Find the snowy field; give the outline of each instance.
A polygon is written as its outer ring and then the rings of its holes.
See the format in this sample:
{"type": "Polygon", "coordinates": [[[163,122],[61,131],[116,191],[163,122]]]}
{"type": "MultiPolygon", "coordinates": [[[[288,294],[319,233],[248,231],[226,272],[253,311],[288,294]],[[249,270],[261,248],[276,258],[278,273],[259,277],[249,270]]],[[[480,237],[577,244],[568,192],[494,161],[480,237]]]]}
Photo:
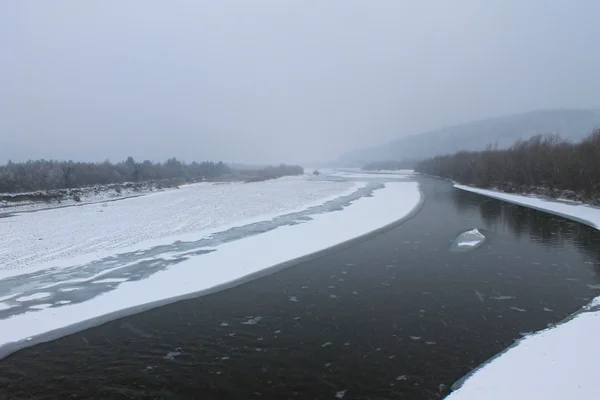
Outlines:
{"type": "MultiPolygon", "coordinates": [[[[600,342],[597,337],[600,330],[600,297],[598,297],[571,319],[553,328],[547,329],[526,337],[509,349],[475,371],[471,376],[467,378],[462,386],[446,398],[450,400],[539,399],[600,399],[596,382],[597,376],[596,366],[600,357],[600,342]]],[[[567,217],[583,222],[600,229],[600,209],[580,204],[569,202],[552,201],[534,197],[502,193],[455,184],[457,188],[567,217]]]]}
{"type": "Polygon", "coordinates": [[[104,207],[96,205],[45,211],[0,219],[3,233],[10,228],[10,233],[1,238],[1,263],[5,276],[0,278],[0,358],[26,343],[30,344],[44,339],[32,338],[92,319],[157,302],[165,302],[185,295],[227,287],[232,282],[279,264],[331,247],[375,230],[405,217],[418,207],[422,200],[417,183],[408,180],[404,182],[331,182],[300,177],[250,184],[198,185],[118,202],[104,207]]]}

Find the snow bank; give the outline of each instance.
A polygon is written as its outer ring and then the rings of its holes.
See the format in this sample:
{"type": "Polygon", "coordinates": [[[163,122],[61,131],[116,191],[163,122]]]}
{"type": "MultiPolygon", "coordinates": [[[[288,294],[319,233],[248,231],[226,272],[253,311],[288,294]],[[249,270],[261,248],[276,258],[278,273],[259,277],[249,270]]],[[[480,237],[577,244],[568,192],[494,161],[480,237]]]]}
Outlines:
{"type": "Polygon", "coordinates": [[[600,332],[600,312],[583,312],[568,322],[551,329],[545,330],[525,338],[516,345],[480,369],[467,379],[463,386],[446,398],[450,400],[487,400],[526,399],[530,400],[541,399],[545,400],[556,399],[591,399],[598,398],[597,375],[596,366],[600,357],[600,345],[598,341],[598,332],[600,332]]]}
{"type": "MultiPolygon", "coordinates": [[[[600,342],[597,337],[600,330],[600,297],[597,297],[575,317],[555,327],[544,330],[524,338],[514,346],[482,366],[464,381],[463,385],[448,396],[447,400],[542,399],[589,399],[598,398],[596,365],[600,359],[600,342]]],[[[457,188],[522,205],[581,221],[600,229],[600,209],[580,204],[559,202],[521,195],[508,194],[455,184],[457,188]]]]}
{"type": "Polygon", "coordinates": [[[479,194],[536,209],[578,221],[594,227],[600,230],[600,208],[595,207],[570,201],[554,201],[542,198],[524,195],[510,194],[491,190],[481,189],[463,185],[455,184],[454,187],[463,190],[479,194]]]}
{"type": "Polygon", "coordinates": [[[115,283],[116,287],[112,290],[83,303],[61,305],[57,307],[39,309],[16,315],[0,320],[0,353],[6,354],[6,345],[122,310],[219,287],[265,269],[333,246],[370,232],[407,216],[421,203],[421,195],[416,182],[386,183],[385,188],[376,190],[372,197],[362,197],[341,210],[315,215],[309,220],[301,224],[281,226],[271,231],[220,245],[212,252],[191,258],[141,280],[133,282],[115,283]]]}

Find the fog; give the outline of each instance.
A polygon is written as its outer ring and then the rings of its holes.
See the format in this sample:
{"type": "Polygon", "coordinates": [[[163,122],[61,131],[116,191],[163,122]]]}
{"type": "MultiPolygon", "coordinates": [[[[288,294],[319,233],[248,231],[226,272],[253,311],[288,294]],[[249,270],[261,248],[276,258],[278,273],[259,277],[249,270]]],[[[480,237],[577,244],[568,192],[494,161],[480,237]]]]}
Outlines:
{"type": "Polygon", "coordinates": [[[65,1],[55,0],[34,2],[6,1],[0,8],[0,161],[45,157],[94,160],[134,158],[160,160],[173,156],[185,160],[219,160],[248,163],[309,162],[335,159],[342,152],[447,125],[475,119],[546,108],[596,107],[600,105],[600,55],[598,51],[600,3],[594,0],[568,1],[537,0],[523,1],[318,1],[65,1]]]}

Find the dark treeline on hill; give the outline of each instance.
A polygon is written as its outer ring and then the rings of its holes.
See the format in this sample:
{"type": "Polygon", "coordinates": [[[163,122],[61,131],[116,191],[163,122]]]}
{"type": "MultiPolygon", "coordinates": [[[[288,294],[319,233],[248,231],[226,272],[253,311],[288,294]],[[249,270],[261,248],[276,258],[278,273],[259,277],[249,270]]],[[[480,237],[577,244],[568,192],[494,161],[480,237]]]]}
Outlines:
{"type": "Polygon", "coordinates": [[[528,140],[519,140],[507,150],[499,150],[489,146],[485,151],[475,152],[461,152],[451,155],[438,156],[421,162],[416,166],[415,171],[454,180],[460,183],[472,185],[483,188],[495,188],[508,192],[537,194],[582,201],[594,204],[600,204],[600,128],[579,143],[566,142],[556,135],[536,136],[528,140]]]}
{"type": "Polygon", "coordinates": [[[187,182],[194,182],[204,180],[232,180],[259,181],[277,178],[288,175],[300,175],[304,173],[303,167],[281,164],[277,166],[271,166],[236,170],[221,162],[193,162],[189,164],[173,158],[162,163],[149,161],[137,162],[131,157],[122,162],[114,163],[107,161],[101,163],[85,162],[41,160],[22,162],[16,163],[12,162],[0,167],[0,193],[16,193],[80,188],[99,185],[119,184],[129,182],[147,182],[151,181],[160,182],[160,187],[172,187],[187,182]]]}
{"type": "Polygon", "coordinates": [[[136,182],[156,180],[169,180],[190,181],[215,178],[231,174],[229,167],[223,163],[205,162],[187,164],[176,159],[172,158],[162,163],[148,161],[137,162],[130,156],[126,161],[114,164],[108,161],[100,163],[65,161],[54,161],[40,160],[18,163],[10,162],[6,165],[0,167],[0,193],[13,193],[46,190],[79,188],[88,186],[130,182],[136,182]]]}
{"type": "Polygon", "coordinates": [[[418,161],[412,160],[402,160],[398,161],[390,160],[388,161],[378,161],[369,163],[364,165],[362,169],[368,171],[396,170],[410,169],[414,169],[418,161]]]}

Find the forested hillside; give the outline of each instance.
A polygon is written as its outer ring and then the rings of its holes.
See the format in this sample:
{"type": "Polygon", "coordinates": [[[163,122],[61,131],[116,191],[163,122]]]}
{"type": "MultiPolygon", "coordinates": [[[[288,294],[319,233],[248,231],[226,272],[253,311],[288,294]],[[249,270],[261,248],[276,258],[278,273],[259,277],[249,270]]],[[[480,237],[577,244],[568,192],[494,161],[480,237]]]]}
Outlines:
{"type": "Polygon", "coordinates": [[[360,166],[376,161],[386,161],[390,160],[403,161],[410,159],[422,159],[464,150],[471,151],[483,151],[489,143],[498,144],[498,148],[505,149],[512,145],[517,139],[528,139],[536,135],[558,134],[563,138],[570,141],[579,141],[585,137],[594,130],[600,127],[600,110],[570,109],[546,110],[518,114],[476,121],[435,130],[411,136],[405,136],[381,146],[353,151],[342,155],[338,161],[339,165],[360,166]]]}
{"type": "Polygon", "coordinates": [[[485,188],[496,188],[507,192],[524,193],[532,193],[565,198],[596,204],[600,204],[600,128],[578,143],[567,142],[556,135],[536,136],[528,140],[519,140],[508,149],[496,149],[491,146],[480,152],[461,152],[451,155],[437,156],[417,164],[416,171],[454,180],[460,183],[485,188]]]}

